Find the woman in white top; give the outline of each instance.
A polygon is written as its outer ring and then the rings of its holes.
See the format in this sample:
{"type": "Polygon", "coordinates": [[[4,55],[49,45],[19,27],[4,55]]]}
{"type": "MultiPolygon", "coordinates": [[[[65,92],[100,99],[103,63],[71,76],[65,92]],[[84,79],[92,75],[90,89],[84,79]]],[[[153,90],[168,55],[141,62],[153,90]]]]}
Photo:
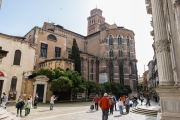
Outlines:
{"type": "Polygon", "coordinates": [[[123,111],[123,102],[121,101],[121,97],[118,102],[119,110],[120,110],[120,114],[123,115],[124,114],[123,111]]]}

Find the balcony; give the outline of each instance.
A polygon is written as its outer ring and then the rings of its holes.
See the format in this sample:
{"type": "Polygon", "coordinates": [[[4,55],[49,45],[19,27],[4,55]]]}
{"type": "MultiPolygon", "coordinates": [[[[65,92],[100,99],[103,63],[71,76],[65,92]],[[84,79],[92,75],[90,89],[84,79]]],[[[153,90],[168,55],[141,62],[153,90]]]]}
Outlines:
{"type": "Polygon", "coordinates": [[[5,57],[6,57],[6,56],[8,52],[9,51],[6,51],[2,50],[2,47],[0,47],[0,59],[1,59],[5,57]]]}

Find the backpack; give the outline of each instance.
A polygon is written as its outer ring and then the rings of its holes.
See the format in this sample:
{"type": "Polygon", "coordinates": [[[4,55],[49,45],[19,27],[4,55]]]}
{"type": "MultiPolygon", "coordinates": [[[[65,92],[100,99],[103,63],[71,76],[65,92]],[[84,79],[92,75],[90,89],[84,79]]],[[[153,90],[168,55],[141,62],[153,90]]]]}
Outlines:
{"type": "Polygon", "coordinates": [[[110,104],[113,105],[115,104],[115,101],[112,99],[110,99],[110,104]]]}

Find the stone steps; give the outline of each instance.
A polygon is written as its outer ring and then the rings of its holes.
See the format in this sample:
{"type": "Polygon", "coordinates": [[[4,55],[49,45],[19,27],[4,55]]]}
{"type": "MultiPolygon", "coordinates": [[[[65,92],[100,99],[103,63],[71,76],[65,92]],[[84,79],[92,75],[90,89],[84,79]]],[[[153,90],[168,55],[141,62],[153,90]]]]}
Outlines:
{"type": "Polygon", "coordinates": [[[152,116],[156,117],[158,112],[157,110],[152,110],[144,108],[132,108],[130,111],[133,113],[147,115],[148,116],[152,116]]]}
{"type": "Polygon", "coordinates": [[[0,120],[20,120],[20,118],[16,117],[17,116],[9,112],[5,109],[0,108],[0,120]]]}

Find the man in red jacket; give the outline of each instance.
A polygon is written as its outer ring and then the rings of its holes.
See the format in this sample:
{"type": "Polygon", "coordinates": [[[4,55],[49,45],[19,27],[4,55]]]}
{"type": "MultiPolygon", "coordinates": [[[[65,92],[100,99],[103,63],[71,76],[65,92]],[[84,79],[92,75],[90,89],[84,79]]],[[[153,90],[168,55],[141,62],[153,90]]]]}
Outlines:
{"type": "Polygon", "coordinates": [[[99,99],[98,95],[97,93],[93,100],[94,103],[95,101],[95,109],[98,110],[98,105],[100,98],[99,99]]]}
{"type": "Polygon", "coordinates": [[[102,112],[102,120],[108,120],[108,114],[110,106],[110,101],[107,94],[108,93],[104,93],[104,97],[101,98],[99,104],[100,108],[101,106],[102,112]]]}

